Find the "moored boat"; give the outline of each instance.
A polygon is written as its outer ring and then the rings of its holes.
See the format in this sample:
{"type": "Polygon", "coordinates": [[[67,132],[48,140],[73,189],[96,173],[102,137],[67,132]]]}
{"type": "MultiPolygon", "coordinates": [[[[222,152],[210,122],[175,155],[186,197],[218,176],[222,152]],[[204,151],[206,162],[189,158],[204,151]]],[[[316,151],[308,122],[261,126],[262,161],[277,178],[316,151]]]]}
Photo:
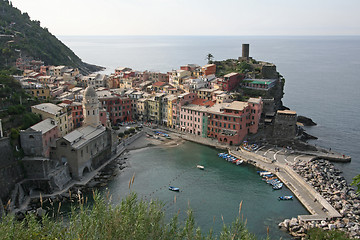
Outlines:
{"type": "Polygon", "coordinates": [[[289,195],[290,196],[281,196],[280,195],[279,200],[293,200],[293,196],[289,195]]]}
{"type": "Polygon", "coordinates": [[[170,186],[169,185],[169,190],[174,191],[180,192],[179,191],[180,189],[176,187],[170,186]]]}
{"type": "Polygon", "coordinates": [[[204,166],[200,165],[197,165],[197,168],[201,170],[204,170],[204,166]]]}

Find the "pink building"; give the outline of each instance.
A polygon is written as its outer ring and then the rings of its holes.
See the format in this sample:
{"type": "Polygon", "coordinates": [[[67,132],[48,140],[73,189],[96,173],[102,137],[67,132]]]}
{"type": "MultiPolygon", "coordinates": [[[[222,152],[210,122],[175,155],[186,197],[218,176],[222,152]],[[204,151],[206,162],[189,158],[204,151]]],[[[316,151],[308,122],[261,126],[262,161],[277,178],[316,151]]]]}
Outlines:
{"type": "Polygon", "coordinates": [[[262,109],[262,102],[261,97],[257,99],[251,99],[247,102],[243,102],[235,101],[231,103],[227,103],[217,104],[212,107],[208,109],[209,116],[208,129],[208,137],[217,139],[220,142],[225,143],[231,145],[239,145],[248,133],[256,133],[257,131],[262,109]]]}
{"type": "Polygon", "coordinates": [[[29,156],[33,156],[49,158],[50,156],[50,151],[51,145],[55,144],[55,140],[60,136],[60,132],[54,119],[48,118],[32,126],[27,129],[20,132],[21,145],[24,151],[25,155],[29,156]]]}
{"type": "Polygon", "coordinates": [[[196,99],[190,104],[181,107],[180,120],[180,127],[181,131],[200,136],[207,137],[208,117],[207,109],[215,104],[214,102],[208,100],[200,99],[196,99]]]}
{"type": "Polygon", "coordinates": [[[180,121],[181,107],[186,104],[188,104],[197,99],[197,95],[194,93],[182,93],[184,94],[180,94],[177,99],[172,105],[173,111],[173,123],[172,127],[175,128],[180,129],[180,121]]]}

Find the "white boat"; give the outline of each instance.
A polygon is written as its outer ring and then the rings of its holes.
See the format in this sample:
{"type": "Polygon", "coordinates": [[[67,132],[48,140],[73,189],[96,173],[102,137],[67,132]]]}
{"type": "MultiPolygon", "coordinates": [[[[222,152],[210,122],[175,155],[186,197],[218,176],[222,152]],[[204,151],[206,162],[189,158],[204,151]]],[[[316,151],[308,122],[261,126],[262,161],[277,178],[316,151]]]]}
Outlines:
{"type": "Polygon", "coordinates": [[[201,170],[204,170],[204,166],[200,165],[197,165],[197,168],[201,170]]]}
{"type": "Polygon", "coordinates": [[[273,174],[270,172],[261,172],[259,173],[260,175],[261,176],[273,174]]]}
{"type": "Polygon", "coordinates": [[[243,163],[243,160],[237,160],[236,163],[236,165],[239,165],[243,163]]]}

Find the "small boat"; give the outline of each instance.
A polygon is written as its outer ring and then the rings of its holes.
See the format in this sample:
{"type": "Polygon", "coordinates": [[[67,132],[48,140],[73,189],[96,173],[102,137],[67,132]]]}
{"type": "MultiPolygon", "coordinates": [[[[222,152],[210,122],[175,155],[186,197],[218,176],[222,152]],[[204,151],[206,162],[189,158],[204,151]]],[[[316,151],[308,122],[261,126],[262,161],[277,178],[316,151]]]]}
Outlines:
{"type": "Polygon", "coordinates": [[[243,160],[237,160],[236,163],[236,165],[239,165],[243,163],[243,160]]]}
{"type": "Polygon", "coordinates": [[[197,168],[201,170],[204,170],[204,166],[200,165],[197,165],[197,168]]]}
{"type": "Polygon", "coordinates": [[[272,173],[267,171],[265,172],[260,172],[260,174],[259,172],[260,176],[271,175],[272,173]]]}
{"type": "Polygon", "coordinates": [[[279,200],[293,200],[293,196],[289,195],[291,196],[281,196],[280,195],[279,200]]]}
{"type": "Polygon", "coordinates": [[[279,184],[274,184],[273,187],[274,190],[278,190],[282,188],[283,187],[283,183],[277,183],[279,184]]]}
{"type": "Polygon", "coordinates": [[[180,189],[176,187],[170,186],[169,185],[169,190],[174,191],[180,192],[179,191],[180,189]]]}

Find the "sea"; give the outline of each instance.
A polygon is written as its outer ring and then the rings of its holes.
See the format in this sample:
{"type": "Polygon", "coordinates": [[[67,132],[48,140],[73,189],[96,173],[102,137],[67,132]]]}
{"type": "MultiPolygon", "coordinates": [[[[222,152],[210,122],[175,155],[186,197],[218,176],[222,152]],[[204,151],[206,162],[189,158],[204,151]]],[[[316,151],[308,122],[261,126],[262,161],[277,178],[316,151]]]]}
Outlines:
{"type": "MultiPolygon", "coordinates": [[[[360,174],[360,44],[360,36],[59,36],[59,39],[75,52],[83,61],[105,67],[104,73],[108,74],[118,67],[127,67],[141,71],[145,70],[167,72],[186,64],[206,65],[206,55],[211,53],[215,60],[237,59],[242,53],[242,43],[250,44],[250,56],[257,60],[267,61],[275,64],[279,72],[286,80],[284,92],[283,104],[301,115],[312,118],[318,125],[305,128],[308,133],[319,138],[309,143],[352,156],[351,163],[335,164],[350,184],[355,175],[360,174]]],[[[220,231],[223,222],[231,223],[238,214],[239,201],[243,201],[242,215],[247,221],[247,225],[251,231],[262,237],[266,236],[268,226],[271,238],[288,238],[287,234],[278,230],[276,225],[282,219],[307,213],[298,200],[290,203],[274,201],[279,193],[274,193],[256,177],[256,169],[249,166],[238,168],[228,166],[226,162],[218,162],[215,149],[192,143],[187,143],[174,148],[149,149],[132,152],[128,160],[130,167],[109,184],[109,189],[114,196],[120,197],[129,192],[128,187],[128,180],[135,171],[136,179],[132,190],[145,198],[157,198],[165,202],[170,212],[185,211],[189,205],[194,211],[198,225],[203,229],[207,230],[213,227],[216,231],[220,231]],[[180,175],[173,183],[185,187],[184,192],[171,194],[161,186],[168,185],[174,177],[180,175]],[[208,171],[201,173],[189,167],[195,163],[204,163],[208,171]],[[175,195],[178,200],[174,203],[175,195]]]]}

